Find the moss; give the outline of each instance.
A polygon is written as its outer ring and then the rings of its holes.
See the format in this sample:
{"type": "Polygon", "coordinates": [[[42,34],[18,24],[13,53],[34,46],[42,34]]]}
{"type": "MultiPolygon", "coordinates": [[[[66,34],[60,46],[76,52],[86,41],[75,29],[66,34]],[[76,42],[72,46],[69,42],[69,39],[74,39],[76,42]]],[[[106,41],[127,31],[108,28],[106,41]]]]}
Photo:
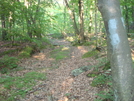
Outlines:
{"type": "Polygon", "coordinates": [[[54,50],[50,52],[51,56],[50,57],[54,58],[56,60],[61,60],[68,57],[70,52],[69,49],[70,48],[61,47],[59,48],[54,50]]]}
{"type": "Polygon", "coordinates": [[[95,57],[98,55],[98,51],[94,49],[93,50],[86,53],[82,56],[82,58],[86,58],[95,56],[95,57]]]}
{"type": "Polygon", "coordinates": [[[15,98],[20,97],[24,97],[28,91],[30,91],[35,84],[36,84],[38,80],[46,80],[46,74],[42,73],[34,72],[29,72],[25,74],[23,74],[25,75],[21,77],[15,76],[14,77],[8,76],[4,76],[0,78],[0,84],[2,85],[2,89],[0,89],[0,95],[2,91],[2,97],[0,97],[0,100],[3,101],[16,101],[15,98]],[[8,91],[8,95],[7,93],[8,91]],[[12,89],[13,88],[15,89],[12,89]],[[6,100],[3,100],[4,99],[6,100]]]}

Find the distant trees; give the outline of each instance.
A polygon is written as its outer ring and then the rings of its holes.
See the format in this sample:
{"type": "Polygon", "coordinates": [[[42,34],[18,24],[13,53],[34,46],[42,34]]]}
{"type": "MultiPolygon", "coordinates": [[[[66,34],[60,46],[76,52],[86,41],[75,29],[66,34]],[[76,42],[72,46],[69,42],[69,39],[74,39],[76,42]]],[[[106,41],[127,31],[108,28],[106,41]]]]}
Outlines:
{"type": "MultiPolygon", "coordinates": [[[[104,33],[104,29],[103,28],[104,26],[100,14],[97,9],[96,4],[96,0],[64,0],[64,4],[63,5],[59,5],[55,0],[50,0],[46,1],[42,0],[15,0],[17,1],[11,0],[0,0],[0,26],[1,24],[0,33],[0,38],[3,40],[17,40],[24,39],[37,38],[41,38],[46,33],[63,33],[61,32],[70,33],[75,33],[77,41],[81,42],[80,43],[84,41],[87,36],[89,37],[94,34],[95,37],[97,37],[99,32],[100,33],[104,33]]],[[[127,27],[127,31],[129,32],[133,32],[134,12],[134,4],[133,0],[121,0],[121,7],[125,21],[125,26],[127,27]]]]}
{"type": "Polygon", "coordinates": [[[132,0],[121,0],[121,7],[123,15],[123,16],[125,19],[125,23],[127,30],[128,33],[130,33],[134,31],[134,1],[132,0]]]}
{"type": "Polygon", "coordinates": [[[93,18],[95,17],[93,16],[96,12],[94,11],[96,10],[95,7],[96,9],[95,5],[96,5],[94,1],[94,0],[89,1],[87,0],[86,1],[82,0],[69,0],[71,1],[65,0],[65,4],[67,8],[70,15],[70,17],[72,21],[75,33],[75,34],[78,38],[78,40],[80,43],[84,41],[85,39],[85,35],[91,33],[95,33],[95,28],[93,28],[98,26],[95,26],[94,20],[98,20],[93,18]]]}
{"type": "Polygon", "coordinates": [[[48,18],[51,16],[46,10],[46,8],[50,7],[52,4],[52,2],[51,1],[33,0],[16,0],[18,1],[10,0],[0,0],[0,16],[1,20],[0,25],[1,23],[1,30],[0,28],[1,33],[0,36],[2,40],[20,40],[34,38],[41,38],[42,34],[46,31],[46,29],[49,25],[50,22],[48,21],[52,18],[48,18]]]}
{"type": "Polygon", "coordinates": [[[104,21],[107,34],[107,40],[108,54],[110,61],[111,65],[113,82],[114,96],[114,101],[134,101],[134,85],[133,87],[134,81],[134,68],[132,65],[132,61],[130,49],[128,42],[126,30],[125,24],[122,16],[121,13],[120,7],[119,0],[98,0],[98,7],[102,15],[104,21]]]}

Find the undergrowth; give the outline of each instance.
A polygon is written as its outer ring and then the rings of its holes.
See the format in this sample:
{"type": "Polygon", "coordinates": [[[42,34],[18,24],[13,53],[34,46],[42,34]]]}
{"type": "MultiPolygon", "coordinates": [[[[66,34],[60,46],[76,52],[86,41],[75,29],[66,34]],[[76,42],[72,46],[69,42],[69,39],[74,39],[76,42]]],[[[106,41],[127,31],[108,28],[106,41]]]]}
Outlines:
{"type": "Polygon", "coordinates": [[[91,42],[86,41],[82,43],[79,43],[77,39],[76,41],[71,42],[73,46],[90,46],[94,44],[94,42],[90,41],[91,42]]]}
{"type": "Polygon", "coordinates": [[[9,69],[10,70],[18,67],[18,64],[17,64],[19,60],[17,60],[19,59],[15,57],[11,57],[7,55],[6,55],[1,59],[0,60],[0,72],[3,73],[7,73],[9,69]]]}
{"type": "Polygon", "coordinates": [[[24,97],[28,92],[28,91],[32,90],[33,86],[39,81],[37,80],[45,80],[46,78],[46,74],[42,73],[34,72],[29,72],[25,74],[23,74],[25,75],[20,77],[16,76],[13,77],[9,76],[4,76],[0,78],[0,86],[1,84],[0,89],[0,101],[15,101],[15,99],[22,97],[24,97]]]}
{"type": "Polygon", "coordinates": [[[112,84],[112,78],[111,73],[110,62],[104,57],[105,58],[101,58],[97,59],[98,63],[97,65],[94,65],[94,70],[93,72],[88,74],[87,76],[90,77],[94,77],[94,79],[91,84],[91,86],[101,88],[105,88],[102,90],[97,94],[96,93],[97,97],[94,101],[113,101],[113,97],[112,84]]]}
{"type": "Polygon", "coordinates": [[[95,101],[114,101],[113,92],[114,91],[110,88],[109,90],[105,91],[101,91],[97,94],[95,94],[99,97],[94,100],[95,101]]]}
{"type": "Polygon", "coordinates": [[[30,57],[33,51],[33,48],[31,46],[27,46],[19,53],[19,57],[22,58],[26,58],[30,57]]]}
{"type": "Polygon", "coordinates": [[[113,96],[112,83],[112,79],[111,75],[108,75],[104,73],[103,74],[99,74],[99,75],[95,77],[91,84],[91,86],[101,88],[103,88],[103,91],[102,89],[99,93],[95,94],[98,96],[97,97],[94,101],[113,101],[113,96]]]}

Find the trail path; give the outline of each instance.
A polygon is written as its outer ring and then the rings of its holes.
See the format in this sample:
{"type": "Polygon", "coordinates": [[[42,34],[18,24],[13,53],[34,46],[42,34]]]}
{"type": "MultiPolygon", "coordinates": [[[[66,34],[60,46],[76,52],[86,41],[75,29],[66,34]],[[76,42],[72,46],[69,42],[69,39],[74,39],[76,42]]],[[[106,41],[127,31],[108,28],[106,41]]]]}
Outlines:
{"type": "Polygon", "coordinates": [[[91,88],[90,84],[93,79],[94,78],[90,78],[86,77],[86,73],[83,73],[78,76],[74,77],[73,77],[70,75],[71,71],[82,66],[94,65],[96,61],[91,58],[81,59],[82,55],[89,50],[91,50],[90,47],[85,46],[81,46],[75,47],[76,46],[71,46],[70,43],[64,40],[53,40],[53,43],[55,43],[59,45],[63,45],[70,48],[70,57],[62,60],[60,61],[56,61],[52,58],[48,57],[50,56],[50,52],[54,49],[51,48],[45,49],[40,52],[41,53],[34,54],[31,58],[24,60],[21,61],[20,66],[24,67],[25,69],[26,70],[15,72],[17,73],[13,75],[22,75],[30,71],[37,71],[45,73],[47,73],[47,80],[38,82],[38,84],[34,87],[32,91],[28,93],[24,99],[18,100],[21,101],[93,101],[93,100],[96,96],[94,95],[98,92],[98,88],[92,87],[91,88]]]}

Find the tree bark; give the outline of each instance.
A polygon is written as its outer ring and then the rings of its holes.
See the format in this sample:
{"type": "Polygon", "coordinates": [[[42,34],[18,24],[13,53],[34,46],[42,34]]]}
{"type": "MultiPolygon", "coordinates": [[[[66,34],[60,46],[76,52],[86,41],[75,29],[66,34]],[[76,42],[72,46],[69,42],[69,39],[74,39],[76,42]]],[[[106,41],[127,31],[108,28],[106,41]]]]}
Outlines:
{"type": "MultiPolygon", "coordinates": [[[[128,22],[129,18],[129,14],[127,13],[129,13],[128,9],[128,5],[123,6],[125,7],[125,17],[126,25],[127,33],[129,33],[129,20],[128,22]]],[[[126,0],[125,0],[126,2],[128,1],[126,0]]]]}
{"type": "Polygon", "coordinates": [[[76,23],[74,11],[70,9],[69,5],[67,1],[68,0],[65,0],[65,3],[67,8],[70,12],[70,15],[73,22],[73,25],[75,32],[76,35],[79,35],[79,31],[76,23]]]}
{"type": "Polygon", "coordinates": [[[126,29],[124,23],[121,13],[119,0],[98,0],[98,7],[100,12],[101,12],[104,22],[107,34],[108,47],[109,57],[111,65],[113,82],[114,97],[114,101],[134,101],[134,85],[133,87],[134,81],[134,69],[132,65],[132,59],[129,45],[127,37],[126,29]]]}
{"type": "Polygon", "coordinates": [[[80,31],[80,35],[79,33],[80,41],[83,42],[84,40],[84,11],[83,4],[83,0],[79,0],[79,17],[80,31]]]}
{"type": "Polygon", "coordinates": [[[1,15],[1,20],[2,32],[2,40],[5,41],[3,40],[8,40],[6,28],[6,19],[4,14],[1,15]]]}

